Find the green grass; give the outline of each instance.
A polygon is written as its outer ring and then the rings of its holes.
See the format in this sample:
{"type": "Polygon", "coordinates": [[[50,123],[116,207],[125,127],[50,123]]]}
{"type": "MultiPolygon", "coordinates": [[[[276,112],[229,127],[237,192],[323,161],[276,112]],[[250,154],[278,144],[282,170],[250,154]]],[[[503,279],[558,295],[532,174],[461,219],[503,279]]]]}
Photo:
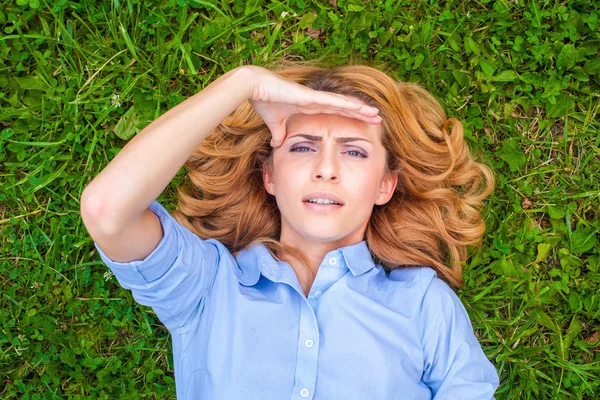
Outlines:
{"type": "MultiPolygon", "coordinates": [[[[329,55],[333,64],[356,58],[389,65],[398,79],[419,82],[437,96],[450,115],[463,120],[471,148],[494,169],[499,182],[486,211],[487,232],[482,247],[465,266],[466,285],[458,292],[470,315],[484,351],[500,372],[498,399],[600,399],[599,186],[600,104],[600,3],[584,1],[555,2],[534,0],[461,2],[364,1],[312,2],[289,0],[284,3],[198,1],[78,1],[0,0],[0,264],[0,397],[4,399],[111,398],[175,398],[170,336],[151,310],[136,304],[100,260],[78,214],[81,191],[136,132],[231,68],[244,64],[261,65],[283,55],[306,59],[329,55]]],[[[171,208],[176,197],[173,188],[184,178],[183,168],[159,200],[171,208]]]]}

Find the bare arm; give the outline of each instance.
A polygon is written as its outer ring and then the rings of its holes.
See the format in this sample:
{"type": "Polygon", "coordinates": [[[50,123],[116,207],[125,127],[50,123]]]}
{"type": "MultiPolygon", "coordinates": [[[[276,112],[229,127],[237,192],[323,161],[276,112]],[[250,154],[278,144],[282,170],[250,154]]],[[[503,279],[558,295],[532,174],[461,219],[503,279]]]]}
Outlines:
{"type": "Polygon", "coordinates": [[[339,95],[316,91],[283,78],[264,68],[248,65],[227,72],[201,91],[161,116],[130,141],[84,190],[81,197],[81,215],[88,232],[104,252],[115,261],[125,262],[144,259],[156,248],[163,236],[161,224],[158,218],[148,207],[166,187],[192,153],[209,134],[229,115],[247,100],[272,132],[274,145],[281,146],[285,139],[285,122],[291,114],[306,112],[313,115],[316,111],[329,114],[337,114],[361,119],[371,123],[380,123],[381,119],[375,115],[378,110],[370,108],[358,101],[339,95]]]}
{"type": "Polygon", "coordinates": [[[81,211],[84,222],[89,231],[91,225],[108,235],[116,235],[132,225],[134,221],[145,219],[147,225],[159,220],[151,212],[144,214],[148,207],[167,186],[192,153],[199,145],[225,118],[247,100],[251,92],[249,73],[244,67],[238,67],[221,76],[201,91],[159,117],[131,140],[115,157],[85,188],[81,197],[81,211]]]}

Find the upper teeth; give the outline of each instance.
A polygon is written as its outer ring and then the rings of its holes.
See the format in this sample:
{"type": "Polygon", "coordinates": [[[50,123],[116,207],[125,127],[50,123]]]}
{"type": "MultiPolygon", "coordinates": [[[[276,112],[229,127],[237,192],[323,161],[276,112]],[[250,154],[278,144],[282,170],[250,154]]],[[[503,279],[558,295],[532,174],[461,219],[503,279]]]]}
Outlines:
{"type": "Polygon", "coordinates": [[[308,200],[309,202],[323,204],[340,204],[333,200],[320,198],[312,198],[308,200]]]}

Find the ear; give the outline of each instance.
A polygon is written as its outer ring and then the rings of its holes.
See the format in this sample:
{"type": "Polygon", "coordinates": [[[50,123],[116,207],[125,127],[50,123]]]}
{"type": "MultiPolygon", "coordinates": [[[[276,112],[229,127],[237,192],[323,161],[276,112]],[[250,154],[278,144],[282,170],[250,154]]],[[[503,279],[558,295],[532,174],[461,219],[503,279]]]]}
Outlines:
{"type": "Polygon", "coordinates": [[[267,160],[263,165],[263,179],[265,188],[267,192],[268,193],[274,196],[274,178],[272,169],[270,164],[267,160]]]}
{"type": "Polygon", "coordinates": [[[395,189],[397,185],[398,175],[397,173],[388,173],[382,180],[380,187],[380,191],[375,204],[380,205],[386,204],[390,200],[394,193],[395,189]]]}

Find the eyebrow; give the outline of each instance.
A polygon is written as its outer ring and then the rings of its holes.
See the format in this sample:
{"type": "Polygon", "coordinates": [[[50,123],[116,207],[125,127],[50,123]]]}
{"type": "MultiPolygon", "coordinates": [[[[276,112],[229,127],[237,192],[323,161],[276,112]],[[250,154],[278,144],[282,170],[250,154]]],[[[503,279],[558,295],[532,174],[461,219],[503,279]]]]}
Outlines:
{"type": "MultiPolygon", "coordinates": [[[[335,139],[337,143],[345,143],[355,141],[366,141],[370,143],[372,143],[368,140],[363,138],[357,137],[336,137],[335,139]]],[[[302,137],[312,141],[316,141],[318,142],[322,141],[322,137],[320,136],[311,135],[305,134],[298,134],[292,136],[287,139],[290,139],[296,137],[302,137]]]]}

